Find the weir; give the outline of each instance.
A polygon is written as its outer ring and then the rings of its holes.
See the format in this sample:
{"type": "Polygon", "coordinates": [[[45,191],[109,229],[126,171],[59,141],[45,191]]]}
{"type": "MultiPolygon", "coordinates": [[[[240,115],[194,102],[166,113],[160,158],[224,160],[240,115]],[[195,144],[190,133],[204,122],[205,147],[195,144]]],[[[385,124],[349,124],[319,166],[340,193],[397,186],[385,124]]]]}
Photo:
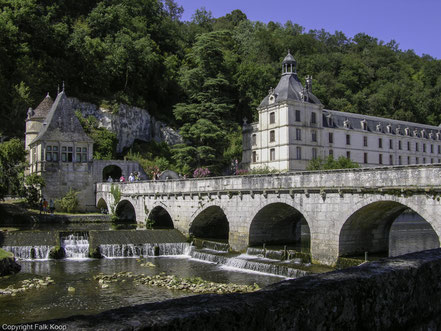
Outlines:
{"type": "Polygon", "coordinates": [[[88,237],[89,237],[87,232],[83,232],[81,233],[75,233],[67,234],[69,233],[62,234],[60,239],[61,245],[65,252],[65,257],[69,259],[83,259],[88,258],[89,254],[89,242],[88,237]]]}

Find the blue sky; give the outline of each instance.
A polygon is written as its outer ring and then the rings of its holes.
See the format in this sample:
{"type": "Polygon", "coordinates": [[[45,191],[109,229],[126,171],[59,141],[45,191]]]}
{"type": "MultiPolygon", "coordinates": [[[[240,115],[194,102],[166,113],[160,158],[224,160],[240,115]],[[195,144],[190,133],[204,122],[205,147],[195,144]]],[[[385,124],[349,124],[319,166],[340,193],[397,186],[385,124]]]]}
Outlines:
{"type": "Polygon", "coordinates": [[[342,0],[293,0],[289,1],[271,0],[267,1],[251,0],[176,0],[177,3],[184,7],[183,20],[190,20],[196,9],[203,7],[211,11],[214,17],[223,16],[235,9],[241,9],[250,20],[266,22],[272,21],[284,23],[288,20],[301,25],[307,30],[312,29],[324,29],[329,32],[342,31],[347,37],[352,37],[359,32],[363,32],[386,42],[394,39],[402,50],[413,49],[418,55],[427,54],[441,60],[441,0],[342,0]]]}

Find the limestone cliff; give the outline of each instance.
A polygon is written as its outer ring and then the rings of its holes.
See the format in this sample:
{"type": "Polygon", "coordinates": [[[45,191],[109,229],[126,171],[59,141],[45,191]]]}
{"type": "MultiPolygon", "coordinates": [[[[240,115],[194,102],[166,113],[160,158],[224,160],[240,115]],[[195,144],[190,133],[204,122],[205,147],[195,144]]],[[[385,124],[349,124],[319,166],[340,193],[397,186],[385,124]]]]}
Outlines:
{"type": "Polygon", "coordinates": [[[171,145],[183,142],[178,132],[169,127],[164,123],[155,119],[147,110],[136,107],[120,104],[118,110],[115,114],[109,109],[101,108],[93,104],[81,101],[76,98],[68,98],[74,108],[80,110],[84,117],[94,116],[98,121],[99,127],[103,127],[117,134],[118,141],[117,152],[121,152],[125,148],[131,146],[136,139],[147,141],[165,142],[171,145]]]}

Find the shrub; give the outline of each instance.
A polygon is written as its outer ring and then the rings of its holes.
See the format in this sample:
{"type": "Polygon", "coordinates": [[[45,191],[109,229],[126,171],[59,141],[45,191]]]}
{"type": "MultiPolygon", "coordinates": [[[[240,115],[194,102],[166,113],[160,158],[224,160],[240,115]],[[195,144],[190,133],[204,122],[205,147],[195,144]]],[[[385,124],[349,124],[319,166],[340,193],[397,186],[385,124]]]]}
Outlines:
{"type": "Polygon", "coordinates": [[[78,211],[77,210],[79,203],[78,196],[79,192],[74,190],[71,187],[70,189],[66,194],[65,196],[60,199],[56,200],[57,208],[61,211],[69,213],[74,213],[72,212],[78,211]]]}
{"type": "Polygon", "coordinates": [[[210,174],[210,170],[207,168],[198,168],[194,170],[193,175],[194,178],[199,178],[208,177],[210,174]]]}

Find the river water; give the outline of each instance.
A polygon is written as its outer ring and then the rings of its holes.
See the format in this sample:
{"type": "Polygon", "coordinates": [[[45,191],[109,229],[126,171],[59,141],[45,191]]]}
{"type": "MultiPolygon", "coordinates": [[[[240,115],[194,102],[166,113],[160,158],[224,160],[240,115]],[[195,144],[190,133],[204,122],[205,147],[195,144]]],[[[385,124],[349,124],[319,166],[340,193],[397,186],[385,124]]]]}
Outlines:
{"type": "Polygon", "coordinates": [[[8,278],[0,278],[0,288],[5,288],[10,285],[16,286],[26,279],[51,277],[55,281],[54,285],[19,293],[15,296],[5,295],[0,295],[0,324],[24,323],[71,316],[81,314],[94,314],[107,310],[120,307],[160,301],[194,294],[189,292],[177,291],[159,287],[150,287],[138,284],[128,279],[124,282],[113,283],[107,288],[102,289],[93,277],[99,273],[110,274],[123,271],[129,271],[135,274],[155,275],[164,272],[168,274],[183,277],[200,277],[205,280],[222,283],[251,284],[256,283],[261,287],[283,280],[283,277],[253,272],[246,272],[213,263],[206,263],[183,256],[170,256],[166,257],[151,257],[140,260],[135,258],[93,259],[74,260],[70,259],[58,260],[30,261],[19,261],[22,267],[21,272],[8,278]],[[140,267],[146,261],[153,263],[156,267],[140,267]],[[69,292],[67,287],[74,287],[76,292],[69,292]]]}

